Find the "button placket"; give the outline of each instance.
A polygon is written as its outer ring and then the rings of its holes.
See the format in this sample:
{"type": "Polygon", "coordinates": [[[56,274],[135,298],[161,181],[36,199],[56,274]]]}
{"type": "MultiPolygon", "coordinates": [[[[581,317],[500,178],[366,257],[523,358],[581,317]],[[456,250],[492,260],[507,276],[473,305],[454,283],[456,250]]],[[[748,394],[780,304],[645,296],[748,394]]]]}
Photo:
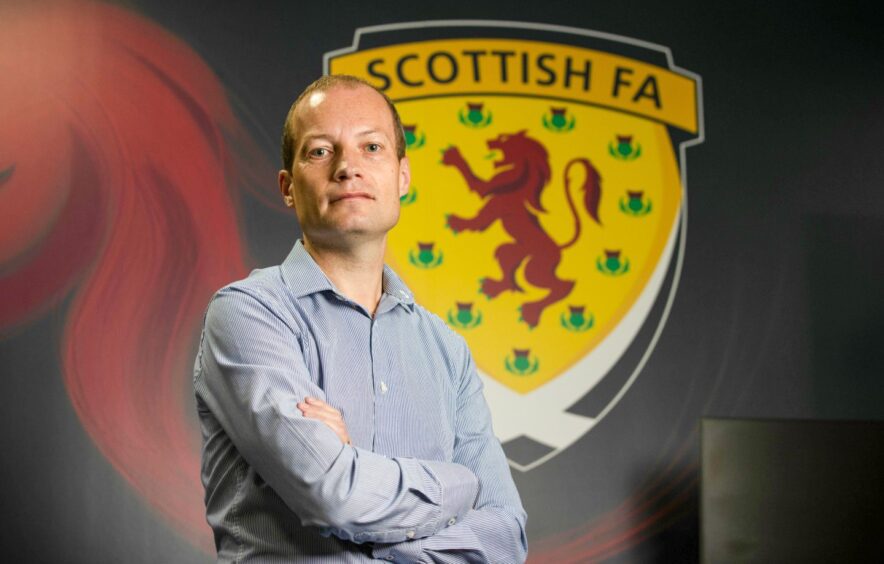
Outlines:
{"type": "MultiPolygon", "coordinates": [[[[378,337],[380,322],[377,318],[373,320],[372,342],[373,358],[377,358],[375,354],[376,352],[376,345],[378,337]]],[[[386,394],[389,388],[386,382],[381,379],[378,384],[378,388],[381,394],[384,395],[386,394]]]]}
{"type": "Polygon", "coordinates": [[[377,427],[378,423],[377,419],[378,415],[379,407],[378,403],[379,397],[376,391],[376,383],[380,373],[377,371],[378,360],[376,348],[377,320],[372,318],[369,327],[370,334],[369,339],[369,344],[371,363],[371,384],[373,392],[372,396],[374,413],[373,418],[374,426],[372,436],[372,450],[374,451],[377,447],[377,427]]]}

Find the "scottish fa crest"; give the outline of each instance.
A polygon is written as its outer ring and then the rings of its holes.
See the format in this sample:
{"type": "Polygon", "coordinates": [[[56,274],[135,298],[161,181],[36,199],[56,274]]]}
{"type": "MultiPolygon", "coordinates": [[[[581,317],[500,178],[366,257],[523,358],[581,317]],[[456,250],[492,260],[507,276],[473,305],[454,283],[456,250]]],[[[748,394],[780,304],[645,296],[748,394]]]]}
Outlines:
{"type": "Polygon", "coordinates": [[[414,291],[417,300],[467,339],[483,380],[495,427],[512,465],[525,472],[556,455],[592,429],[623,397],[647,363],[666,320],[676,290],[685,241],[686,147],[703,141],[699,77],[674,66],[667,48],[591,31],[512,22],[450,21],[387,25],[357,30],[353,46],[325,55],[325,73],[359,75],[386,92],[397,105],[404,123],[414,185],[403,198],[400,222],[389,237],[387,261],[414,291]]]}

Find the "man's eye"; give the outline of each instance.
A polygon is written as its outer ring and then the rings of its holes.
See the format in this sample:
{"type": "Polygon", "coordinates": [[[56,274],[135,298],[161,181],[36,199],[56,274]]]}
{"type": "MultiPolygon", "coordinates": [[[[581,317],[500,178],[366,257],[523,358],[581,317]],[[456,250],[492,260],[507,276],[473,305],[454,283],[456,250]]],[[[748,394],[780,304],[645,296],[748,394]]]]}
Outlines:
{"type": "Polygon", "coordinates": [[[327,155],[328,153],[328,149],[324,148],[315,148],[315,149],[310,150],[309,155],[315,157],[323,157],[327,155]]]}
{"type": "Polygon", "coordinates": [[[379,144],[375,143],[370,143],[366,146],[366,150],[369,152],[376,152],[380,151],[381,147],[379,144]]]}

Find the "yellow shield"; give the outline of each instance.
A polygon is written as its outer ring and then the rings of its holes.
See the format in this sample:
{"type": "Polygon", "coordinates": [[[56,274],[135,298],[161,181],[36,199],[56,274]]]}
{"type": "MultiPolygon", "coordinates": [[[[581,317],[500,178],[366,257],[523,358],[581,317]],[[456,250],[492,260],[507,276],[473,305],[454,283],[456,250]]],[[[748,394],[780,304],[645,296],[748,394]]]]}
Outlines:
{"type": "Polygon", "coordinates": [[[466,339],[481,372],[518,394],[530,393],[567,372],[612,335],[669,260],[685,201],[675,135],[698,135],[697,88],[691,77],[650,63],[572,44],[475,37],[404,42],[329,54],[327,72],[360,76],[383,89],[396,103],[405,126],[413,183],[402,203],[401,219],[389,237],[387,261],[412,289],[419,303],[442,318],[466,339]]]}

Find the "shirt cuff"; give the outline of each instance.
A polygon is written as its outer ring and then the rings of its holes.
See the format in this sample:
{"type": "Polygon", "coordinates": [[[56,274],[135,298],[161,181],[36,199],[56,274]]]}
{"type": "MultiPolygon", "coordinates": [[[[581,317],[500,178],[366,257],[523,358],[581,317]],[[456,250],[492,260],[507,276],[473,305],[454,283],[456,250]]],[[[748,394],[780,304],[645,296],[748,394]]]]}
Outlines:
{"type": "Polygon", "coordinates": [[[434,478],[441,490],[439,530],[455,524],[472,509],[478,494],[478,480],[474,473],[464,466],[454,463],[431,461],[422,461],[430,476],[434,478]]]}
{"type": "Polygon", "coordinates": [[[423,552],[423,539],[418,539],[413,541],[393,544],[381,544],[375,545],[371,552],[372,557],[376,559],[402,563],[420,563],[423,552]]]}
{"type": "Polygon", "coordinates": [[[467,467],[454,463],[408,459],[397,459],[402,473],[402,484],[421,502],[414,507],[424,517],[408,525],[400,524],[387,529],[371,531],[362,531],[348,537],[344,531],[328,528],[321,530],[322,534],[330,533],[341,538],[350,539],[357,543],[387,543],[406,542],[431,536],[456,523],[472,509],[478,493],[478,479],[467,467]]]}

